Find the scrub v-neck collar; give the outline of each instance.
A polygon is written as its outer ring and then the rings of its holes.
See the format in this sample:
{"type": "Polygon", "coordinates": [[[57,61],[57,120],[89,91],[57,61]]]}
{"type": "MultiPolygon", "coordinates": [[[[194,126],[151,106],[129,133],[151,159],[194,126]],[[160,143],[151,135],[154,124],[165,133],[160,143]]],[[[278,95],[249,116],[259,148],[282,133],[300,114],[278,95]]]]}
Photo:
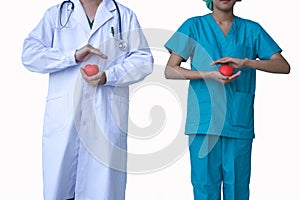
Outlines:
{"type": "Polygon", "coordinates": [[[89,20],[91,19],[87,16],[89,15],[86,15],[89,25],[89,26],[92,31],[92,29],[94,22],[94,18],[93,20],[89,20]]]}
{"type": "Polygon", "coordinates": [[[234,32],[236,24],[236,16],[234,16],[230,29],[226,36],[224,34],[222,30],[221,29],[221,28],[213,17],[212,14],[209,14],[209,17],[208,17],[210,21],[210,23],[213,28],[216,32],[217,35],[219,35],[219,39],[223,38],[221,39],[228,41],[232,38],[232,37],[234,34],[234,32]]]}

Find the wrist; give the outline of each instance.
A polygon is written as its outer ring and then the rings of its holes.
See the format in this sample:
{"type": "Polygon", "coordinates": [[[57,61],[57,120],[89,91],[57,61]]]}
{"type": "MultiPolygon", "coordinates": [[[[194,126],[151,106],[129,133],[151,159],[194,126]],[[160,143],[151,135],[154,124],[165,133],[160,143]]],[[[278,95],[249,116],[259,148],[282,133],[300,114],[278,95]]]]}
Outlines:
{"type": "Polygon", "coordinates": [[[252,67],[251,62],[254,61],[247,58],[245,58],[244,61],[243,67],[253,68],[251,67],[251,65],[252,67]]]}
{"type": "Polygon", "coordinates": [[[101,77],[100,81],[101,79],[100,84],[102,85],[106,84],[107,80],[105,72],[103,72],[101,76],[101,77]]]}
{"type": "Polygon", "coordinates": [[[201,72],[201,75],[202,79],[212,79],[214,71],[209,71],[205,72],[201,72]]]}
{"type": "Polygon", "coordinates": [[[77,64],[79,62],[77,58],[77,50],[78,52],[77,48],[74,53],[74,58],[77,64]]]}

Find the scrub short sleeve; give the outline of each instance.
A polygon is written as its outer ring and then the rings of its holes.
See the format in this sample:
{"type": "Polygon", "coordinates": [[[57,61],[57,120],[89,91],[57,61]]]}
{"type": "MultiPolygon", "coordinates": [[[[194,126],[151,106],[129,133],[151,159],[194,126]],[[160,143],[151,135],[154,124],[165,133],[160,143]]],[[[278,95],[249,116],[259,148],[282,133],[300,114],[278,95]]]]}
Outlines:
{"type": "Polygon", "coordinates": [[[190,20],[188,20],[184,22],[176,32],[172,35],[170,39],[166,42],[165,47],[170,53],[173,52],[174,52],[183,58],[184,61],[188,60],[194,50],[195,43],[192,37],[190,36],[192,35],[191,30],[191,25],[190,20]]]}
{"type": "Polygon", "coordinates": [[[258,29],[257,33],[258,33],[256,44],[256,47],[257,57],[262,60],[267,60],[274,54],[282,51],[282,50],[278,45],[266,31],[259,25],[258,24],[258,29]]]}

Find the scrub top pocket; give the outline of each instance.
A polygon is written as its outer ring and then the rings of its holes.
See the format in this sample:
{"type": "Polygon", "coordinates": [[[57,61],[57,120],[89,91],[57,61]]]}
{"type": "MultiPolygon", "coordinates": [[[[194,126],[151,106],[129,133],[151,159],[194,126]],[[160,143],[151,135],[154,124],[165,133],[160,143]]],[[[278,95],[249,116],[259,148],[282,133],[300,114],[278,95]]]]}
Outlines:
{"type": "Polygon", "coordinates": [[[235,126],[246,128],[248,128],[253,127],[254,111],[253,104],[254,106],[254,94],[250,94],[238,92],[236,92],[232,98],[232,109],[231,114],[232,120],[232,124],[235,126]]]}
{"type": "Polygon", "coordinates": [[[255,84],[256,76],[256,72],[254,69],[246,68],[241,68],[239,69],[235,69],[235,74],[237,71],[241,71],[241,75],[233,82],[232,83],[235,91],[237,92],[250,94],[254,94],[255,92],[256,82],[255,84]]]}

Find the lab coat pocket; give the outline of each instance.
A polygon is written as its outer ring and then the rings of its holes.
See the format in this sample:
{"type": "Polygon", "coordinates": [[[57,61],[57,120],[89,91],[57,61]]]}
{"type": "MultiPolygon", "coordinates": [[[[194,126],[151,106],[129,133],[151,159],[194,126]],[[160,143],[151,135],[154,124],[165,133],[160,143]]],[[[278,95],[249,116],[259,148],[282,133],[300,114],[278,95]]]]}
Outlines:
{"type": "Polygon", "coordinates": [[[246,128],[250,128],[253,126],[254,114],[254,94],[250,94],[246,93],[236,92],[233,97],[232,105],[231,117],[232,115],[232,124],[235,126],[246,128]]]}
{"type": "Polygon", "coordinates": [[[50,95],[47,97],[45,114],[44,121],[44,134],[51,134],[55,133],[60,132],[66,127],[67,121],[68,115],[67,117],[68,110],[67,95],[61,94],[56,94],[54,95],[50,95]]]}
{"type": "Polygon", "coordinates": [[[128,127],[128,121],[129,103],[129,99],[126,97],[121,96],[117,95],[113,94],[115,95],[110,95],[110,103],[112,126],[113,132],[118,132],[120,131],[124,133],[127,133],[128,127]]]}

